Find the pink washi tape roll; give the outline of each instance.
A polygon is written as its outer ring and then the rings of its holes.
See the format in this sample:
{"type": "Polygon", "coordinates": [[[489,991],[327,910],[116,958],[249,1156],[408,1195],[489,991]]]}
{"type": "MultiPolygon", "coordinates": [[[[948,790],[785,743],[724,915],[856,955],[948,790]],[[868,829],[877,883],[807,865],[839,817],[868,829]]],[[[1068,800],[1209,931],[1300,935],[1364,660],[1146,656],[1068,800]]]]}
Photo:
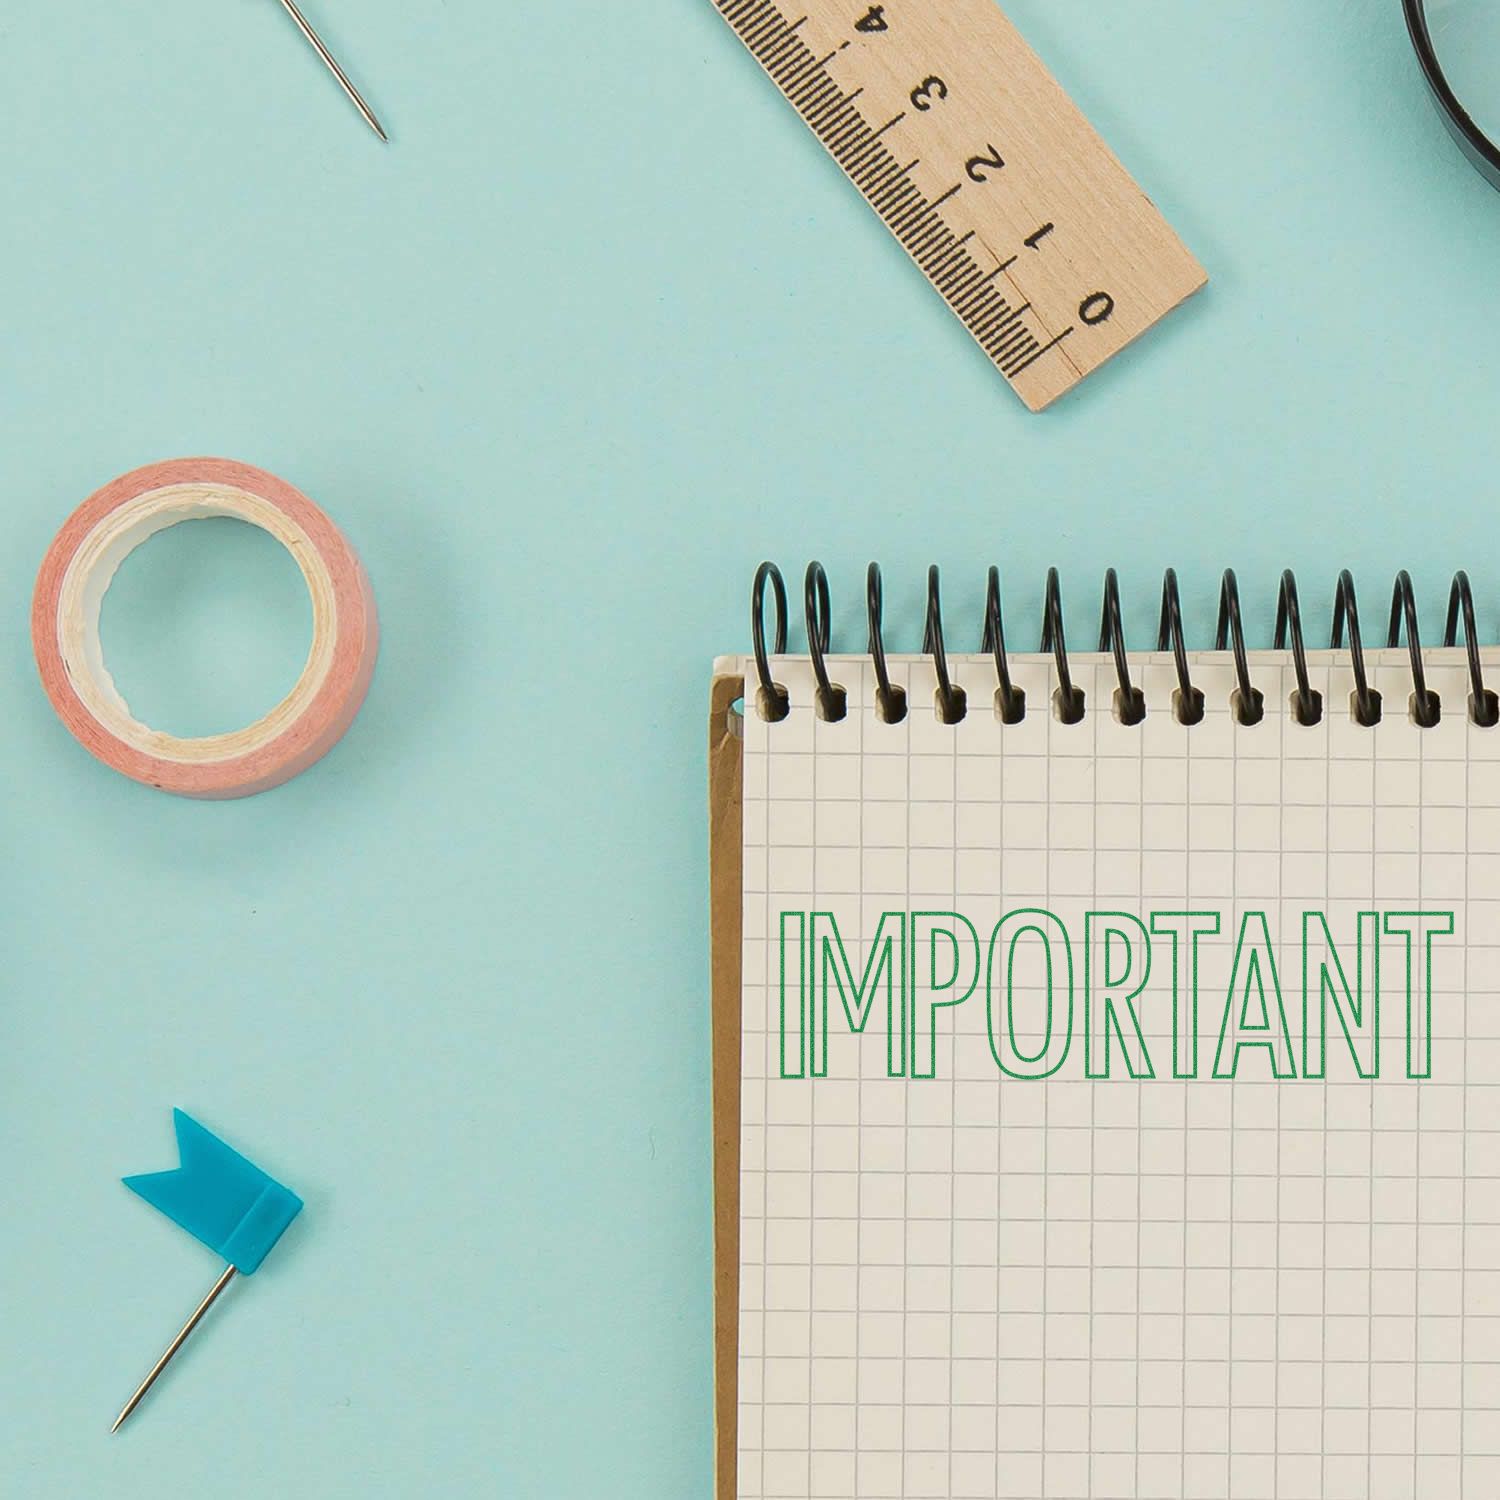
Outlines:
{"type": "Polygon", "coordinates": [[[328,517],[299,491],[268,472],[231,460],[193,457],[148,466],[119,477],[92,495],[69,517],[46,554],[38,576],[32,610],[33,643],[42,683],[57,713],[76,738],[101,761],[133,779],[176,794],[201,798],[233,798],[273,788],[313,764],[339,740],[356,715],[372,678],[378,638],[376,607],[365,572],[352,547],[328,517]],[[259,526],[283,543],[299,565],[311,596],[314,634],[305,667],[292,691],[264,717],[240,730],[207,737],[181,738],[152,729],[134,719],[105,667],[99,633],[100,603],[123,558],[156,532],[185,520],[229,516],[259,526]]]}

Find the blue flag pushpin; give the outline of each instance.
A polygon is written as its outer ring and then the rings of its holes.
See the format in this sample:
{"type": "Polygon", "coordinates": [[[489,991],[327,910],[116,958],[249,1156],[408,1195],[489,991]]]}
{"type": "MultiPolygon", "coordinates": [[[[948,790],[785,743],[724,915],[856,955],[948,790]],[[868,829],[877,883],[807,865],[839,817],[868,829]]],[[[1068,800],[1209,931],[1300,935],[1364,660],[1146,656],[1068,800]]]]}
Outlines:
{"type": "Polygon", "coordinates": [[[302,1200],[179,1110],[173,1111],[181,1165],[175,1170],[124,1178],[124,1184],[222,1257],[228,1264],[226,1270],[125,1406],[112,1427],[115,1432],[126,1421],[220,1295],[238,1273],[253,1274],[303,1206],[302,1200]]]}

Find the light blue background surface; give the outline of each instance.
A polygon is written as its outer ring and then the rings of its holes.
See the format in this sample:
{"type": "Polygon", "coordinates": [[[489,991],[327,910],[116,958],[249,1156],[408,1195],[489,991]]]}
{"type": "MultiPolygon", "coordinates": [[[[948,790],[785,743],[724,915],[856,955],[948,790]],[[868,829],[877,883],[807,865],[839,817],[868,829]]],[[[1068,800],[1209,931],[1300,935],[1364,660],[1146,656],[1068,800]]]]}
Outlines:
{"type": "MultiPolygon", "coordinates": [[[[0,1484],[32,1497],[523,1495],[657,1500],[710,1493],[710,1198],[703,737],[709,658],[747,645],[747,582],[761,555],[830,566],[839,641],[859,647],[863,563],[884,560],[893,646],[915,647],[924,564],[941,561],[952,637],[967,644],[991,558],[1004,567],[1012,638],[1030,643],[1047,563],[1062,563],[1077,636],[1088,635],[1104,566],[1120,566],[1135,640],[1150,633],[1162,566],[1180,568],[1195,637],[1207,639],[1220,568],[1239,569],[1256,641],[1267,640],[1277,569],[1297,565],[1314,632],[1325,630],[1335,569],[1354,566],[1375,618],[1398,565],[1415,570],[1431,634],[1454,566],[1473,570],[1486,630],[1500,627],[1496,306],[1500,205],[1443,134],[1418,78],[1395,3],[1011,0],[1014,17],[1213,273],[1205,295],[1043,417],[1022,410],[703,0],[309,4],[393,132],[389,150],[372,140],[271,0],[157,0],[152,5],[8,6],[0,26],[5,214],[0,229],[0,603],[6,889],[0,1092],[8,1219],[0,1238],[0,1484]],[[198,805],[155,794],[101,769],[65,735],[36,685],[26,632],[33,573],[57,524],[93,487],[135,464],[194,451],[237,456],[281,472],[331,511],[364,555],[379,598],[385,644],[369,706],[339,750],[288,788],[235,805],[198,805]],[[309,1207],[260,1276],[236,1289],[130,1429],[111,1440],[108,1421],[218,1268],[113,1179],[171,1164],[170,1104],[186,1107],[304,1195],[309,1207]]],[[[123,571],[106,638],[138,705],[188,729],[259,712],[295,670],[308,619],[284,558],[230,534],[156,541],[123,571]]]]}

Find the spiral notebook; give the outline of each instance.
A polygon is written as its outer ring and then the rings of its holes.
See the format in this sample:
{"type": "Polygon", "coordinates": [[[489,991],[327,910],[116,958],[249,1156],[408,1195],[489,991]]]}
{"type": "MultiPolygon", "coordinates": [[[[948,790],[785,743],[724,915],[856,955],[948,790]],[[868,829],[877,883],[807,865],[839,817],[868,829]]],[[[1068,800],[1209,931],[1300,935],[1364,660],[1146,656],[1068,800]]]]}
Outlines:
{"type": "MultiPolygon", "coordinates": [[[[1283,650],[1246,652],[1231,608],[1222,651],[1188,652],[1169,609],[1160,652],[1127,652],[1106,608],[1106,650],[1082,655],[1053,630],[1045,653],[946,654],[935,597],[924,655],[884,656],[877,612],[872,653],[725,658],[717,663],[710,723],[713,848],[719,1500],[1035,1499],[1433,1500],[1500,1495],[1500,739],[1484,675],[1493,653],[1403,643],[1374,650],[1340,630],[1340,649],[1308,650],[1284,592],[1283,650]]],[[[826,646],[826,616],[813,609],[814,646],[826,646]]]]}

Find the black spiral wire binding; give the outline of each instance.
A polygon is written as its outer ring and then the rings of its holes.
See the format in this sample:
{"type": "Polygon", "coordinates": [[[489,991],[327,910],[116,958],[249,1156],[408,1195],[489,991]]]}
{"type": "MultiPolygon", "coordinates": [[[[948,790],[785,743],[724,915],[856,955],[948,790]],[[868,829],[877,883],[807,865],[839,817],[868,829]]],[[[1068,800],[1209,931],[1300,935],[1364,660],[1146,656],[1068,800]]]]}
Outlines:
{"type": "MultiPolygon", "coordinates": [[[[771,657],[787,650],[788,599],[781,571],[768,560],[757,569],[752,589],[752,633],[759,714],[769,722],[784,719],[790,711],[789,691],[772,676],[771,657]],[[769,650],[764,616],[768,586],[774,601],[775,623],[769,650]]],[[[832,614],[829,582],[821,563],[809,563],[804,580],[804,611],[818,716],[835,722],[847,716],[847,692],[828,672],[832,614]]],[[[1421,728],[1432,728],[1441,722],[1441,699],[1427,684],[1414,589],[1409,572],[1402,570],[1395,579],[1386,646],[1399,649],[1404,632],[1411,676],[1410,719],[1421,728]]],[[[1462,624],[1469,676],[1468,717],[1477,728],[1500,727],[1500,697],[1484,685],[1472,589],[1466,572],[1457,572],[1449,592],[1443,647],[1454,648],[1462,624]]],[[[1214,649],[1231,651],[1236,683],[1229,706],[1240,726],[1252,727],[1264,720],[1264,699],[1252,684],[1236,574],[1226,568],[1221,581],[1214,649]]],[[[1312,687],[1295,575],[1289,568],[1281,574],[1274,627],[1274,649],[1290,651],[1296,682],[1290,705],[1296,723],[1310,727],[1323,720],[1323,696],[1312,687]]],[[[1368,678],[1353,577],[1346,569],[1338,577],[1330,634],[1331,650],[1342,651],[1346,629],[1353,687],[1350,715],[1367,728],[1382,721],[1383,699],[1368,678]]],[[[1163,580],[1156,649],[1171,652],[1178,683],[1173,693],[1173,716],[1189,727],[1204,720],[1205,695],[1193,685],[1176,570],[1167,568],[1163,580]]],[[[1113,695],[1115,714],[1126,725],[1140,724],[1148,713],[1144,694],[1131,680],[1117,572],[1111,568],[1105,574],[1098,651],[1111,657],[1119,687],[1113,695]]],[[[1046,582],[1040,649],[1053,657],[1057,681],[1052,703],[1061,722],[1075,725],[1086,716],[1085,694],[1072,677],[1065,638],[1059,572],[1051,567],[1046,582]]],[[[1026,694],[1012,679],[1004,630],[998,568],[988,568],[981,651],[993,657],[996,674],[994,713],[1003,724],[1020,724],[1027,712],[1026,694]]],[[[923,652],[931,657],[937,684],[935,709],[942,722],[955,725],[967,716],[967,694],[950,674],[942,615],[938,567],[929,568],[923,652]]],[[[876,709],[883,722],[898,723],[908,714],[907,692],[891,681],[883,635],[883,587],[880,567],[870,562],[866,582],[868,645],[876,681],[876,709]]]]}
{"type": "Polygon", "coordinates": [[[1459,570],[1455,575],[1450,591],[1443,645],[1450,648],[1456,645],[1456,633],[1461,610],[1471,688],[1469,699],[1470,717],[1477,726],[1488,728],[1500,723],[1500,700],[1494,692],[1484,688],[1477,638],[1474,604],[1469,580],[1465,571],[1459,570]]]}
{"type": "Polygon", "coordinates": [[[984,628],[980,651],[993,652],[998,683],[995,699],[997,715],[1003,724],[1017,724],[1024,718],[1026,710],[1025,692],[1012,684],[1004,636],[998,568],[992,565],[988,570],[984,628]]]}
{"type": "Polygon", "coordinates": [[[804,610],[809,651],[817,684],[817,711],[824,720],[841,721],[847,713],[847,694],[843,687],[830,681],[825,658],[831,639],[831,608],[830,593],[825,570],[820,562],[812,561],[806,569],[804,591],[804,610]]]}
{"type": "Polygon", "coordinates": [[[942,622],[939,589],[939,568],[933,564],[928,571],[926,624],[922,650],[932,656],[938,683],[937,698],[940,716],[944,724],[959,723],[966,715],[967,704],[965,690],[951,683],[948,671],[942,622]]]}
{"type": "Polygon", "coordinates": [[[1190,725],[1200,723],[1205,715],[1205,702],[1203,693],[1193,687],[1190,678],[1178,583],[1175,569],[1167,567],[1164,576],[1157,644],[1157,651],[1172,650],[1179,685],[1174,695],[1176,717],[1181,724],[1190,725]]]}
{"type": "Polygon", "coordinates": [[[1099,652],[1112,652],[1119,687],[1115,698],[1117,714],[1123,724],[1132,725],[1141,723],[1147,715],[1143,692],[1133,686],[1129,677],[1127,647],[1122,622],[1117,573],[1114,568],[1108,568],[1105,575],[1099,643],[1099,652]]]}
{"type": "Polygon", "coordinates": [[[888,672],[882,629],[883,605],[883,591],[881,570],[878,563],[872,561],[868,566],[866,595],[868,627],[868,649],[872,658],[876,681],[877,709],[882,720],[887,723],[899,723],[905,718],[907,710],[905,689],[891,683],[888,672]]]}
{"type": "Polygon", "coordinates": [[[758,707],[762,717],[773,722],[783,720],[790,711],[789,696],[785,688],[775,682],[771,675],[764,630],[764,599],[766,582],[771,582],[776,606],[776,619],[773,654],[785,653],[787,638],[787,595],[780,569],[773,562],[763,561],[757,570],[752,589],[752,641],[759,682],[758,707]]]}
{"type": "Polygon", "coordinates": [[[1403,569],[1398,573],[1394,586],[1387,643],[1390,648],[1398,647],[1404,621],[1413,683],[1411,703],[1411,717],[1421,727],[1432,728],[1440,722],[1441,708],[1439,695],[1427,688],[1418,633],[1417,613],[1412,582],[1408,571],[1403,569]]]}
{"type": "Polygon", "coordinates": [[[1295,574],[1288,568],[1281,576],[1273,641],[1275,650],[1286,650],[1290,631],[1290,644],[1298,686],[1292,700],[1293,714],[1299,724],[1310,727],[1322,721],[1322,694],[1311,688],[1310,683],[1295,574]]]}
{"type": "Polygon", "coordinates": [[[1053,651],[1058,682],[1054,698],[1059,719],[1065,724],[1076,724],[1084,718],[1086,708],[1085,693],[1072,682],[1065,643],[1059,573],[1053,566],[1048,571],[1044,603],[1043,624],[1040,646],[1042,652],[1053,651]]]}
{"type": "Polygon", "coordinates": [[[1353,576],[1347,568],[1340,573],[1336,592],[1330,645],[1334,649],[1341,649],[1344,627],[1347,618],[1351,664],[1355,680],[1355,692],[1353,696],[1355,721],[1366,727],[1372,727],[1381,721],[1383,711],[1381,694],[1369,686],[1365,667],[1362,640],[1359,625],[1353,576]]]}
{"type": "Polygon", "coordinates": [[[1264,717],[1264,696],[1253,687],[1249,676],[1248,657],[1241,613],[1237,580],[1233,569],[1226,569],[1222,577],[1219,608],[1215,639],[1215,650],[1224,651],[1227,645],[1231,648],[1238,685],[1234,693],[1233,707],[1238,721],[1248,727],[1259,723],[1264,717]]]}

